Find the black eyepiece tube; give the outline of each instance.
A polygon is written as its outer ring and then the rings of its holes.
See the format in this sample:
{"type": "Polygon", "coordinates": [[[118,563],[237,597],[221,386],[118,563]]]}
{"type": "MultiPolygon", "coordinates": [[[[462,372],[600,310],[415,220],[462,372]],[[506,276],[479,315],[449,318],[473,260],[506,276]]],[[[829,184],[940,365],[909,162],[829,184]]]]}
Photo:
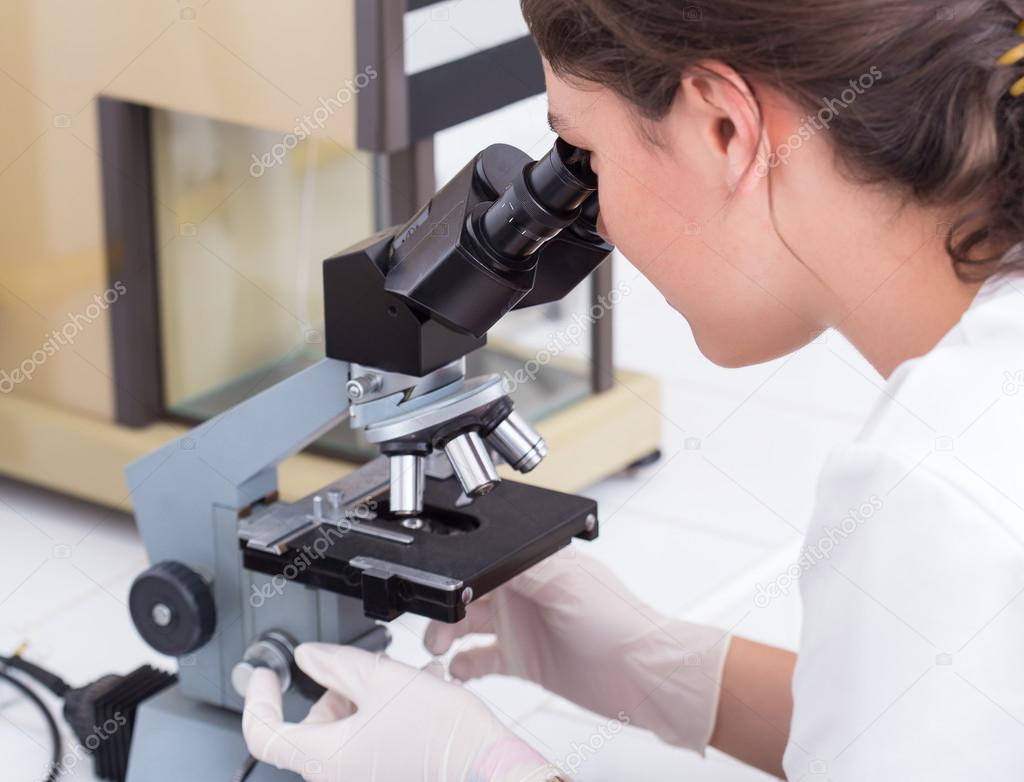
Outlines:
{"type": "Polygon", "coordinates": [[[531,190],[541,202],[553,210],[561,212],[570,211],[579,206],[597,187],[597,179],[589,164],[589,154],[558,139],[549,153],[530,167],[527,174],[527,180],[531,190]]]}
{"type": "Polygon", "coordinates": [[[491,249],[501,256],[514,261],[529,257],[542,245],[576,220],[581,206],[597,189],[597,178],[590,167],[588,154],[558,138],[549,153],[539,160],[525,167],[523,174],[489,207],[480,220],[481,235],[491,249]]]}
{"type": "Polygon", "coordinates": [[[580,221],[586,224],[587,228],[596,229],[600,211],[599,198],[595,191],[581,206],[581,214],[580,221]]]}

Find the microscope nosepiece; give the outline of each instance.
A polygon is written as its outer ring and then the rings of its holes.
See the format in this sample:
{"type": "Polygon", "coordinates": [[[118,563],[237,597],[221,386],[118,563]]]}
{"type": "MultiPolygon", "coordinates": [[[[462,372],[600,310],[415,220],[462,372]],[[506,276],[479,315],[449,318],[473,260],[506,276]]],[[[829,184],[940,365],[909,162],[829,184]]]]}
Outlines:
{"type": "Polygon", "coordinates": [[[498,452],[507,463],[519,472],[526,473],[535,468],[549,452],[542,436],[516,412],[512,412],[485,437],[487,443],[498,452]]]}

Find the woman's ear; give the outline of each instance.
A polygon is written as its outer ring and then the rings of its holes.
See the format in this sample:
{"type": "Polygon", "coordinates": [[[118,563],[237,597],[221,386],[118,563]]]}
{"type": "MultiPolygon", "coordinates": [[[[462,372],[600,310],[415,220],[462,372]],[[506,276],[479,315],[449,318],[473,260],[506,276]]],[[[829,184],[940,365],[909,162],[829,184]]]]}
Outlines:
{"type": "Polygon", "coordinates": [[[681,95],[692,115],[700,125],[700,136],[707,146],[706,153],[712,155],[720,166],[728,190],[734,194],[749,192],[757,185],[758,160],[767,159],[768,142],[760,106],[746,80],[730,67],[718,62],[701,62],[682,76],[681,95]]]}

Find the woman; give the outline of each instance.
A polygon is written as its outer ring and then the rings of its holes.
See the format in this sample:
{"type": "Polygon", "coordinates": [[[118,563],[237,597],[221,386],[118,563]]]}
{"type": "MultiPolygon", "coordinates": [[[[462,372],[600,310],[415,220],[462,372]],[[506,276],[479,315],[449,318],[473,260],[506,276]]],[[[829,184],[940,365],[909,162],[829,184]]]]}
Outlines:
{"type": "MultiPolygon", "coordinates": [[[[1024,296],[1024,99],[1024,4],[1010,0],[965,0],[938,5],[931,0],[721,0],[701,6],[662,0],[522,0],[523,9],[545,59],[552,129],[589,152],[600,181],[602,231],[659,289],[689,323],[702,353],[721,366],[745,366],[798,350],[828,327],[838,329],[889,382],[857,441],[836,451],[824,467],[807,544],[832,540],[830,559],[807,569],[800,581],[805,619],[799,657],[715,630],[669,619],[640,604],[609,572],[582,557],[556,557],[477,604],[460,627],[431,626],[426,644],[438,654],[468,631],[496,633],[495,645],[458,653],[450,670],[462,681],[496,671],[530,679],[594,711],[652,731],[666,741],[702,752],[709,744],[777,776],[841,780],[910,779],[1018,779],[1024,767],[1024,675],[1017,661],[1024,644],[1024,452],[1024,296]],[[833,531],[854,507],[874,510],[837,542],[833,531]]],[[[298,663],[331,690],[303,726],[283,726],[273,675],[261,673],[251,691],[244,725],[255,754],[314,779],[537,780],[558,778],[558,771],[507,732],[479,701],[458,686],[355,650],[307,644],[298,663]]]]}

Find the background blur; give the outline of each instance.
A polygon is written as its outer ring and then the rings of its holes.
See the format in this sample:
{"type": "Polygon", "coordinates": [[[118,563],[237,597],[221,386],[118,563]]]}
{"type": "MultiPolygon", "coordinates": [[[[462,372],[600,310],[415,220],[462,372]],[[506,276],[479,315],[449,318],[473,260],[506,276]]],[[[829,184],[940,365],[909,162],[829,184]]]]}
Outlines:
{"type": "MultiPolygon", "coordinates": [[[[154,78],[168,84],[166,106],[153,105],[151,132],[165,393],[168,409],[201,418],[220,391],[246,375],[323,351],[315,338],[322,317],[318,263],[326,256],[374,230],[373,181],[378,172],[371,155],[335,141],[349,132],[341,127],[355,120],[339,109],[328,120],[322,138],[297,144],[280,163],[261,169],[253,162],[283,139],[280,122],[334,93],[337,47],[352,46],[354,33],[329,33],[332,19],[280,29],[281,40],[307,35],[303,58],[294,61],[287,86],[263,75],[273,53],[243,47],[246,26],[259,27],[259,5],[223,0],[107,3],[116,26],[73,2],[6,3],[0,11],[0,369],[10,371],[76,312],[85,312],[97,289],[92,271],[104,263],[103,216],[96,190],[101,162],[97,129],[97,94],[139,97],[154,78]],[[233,72],[240,90],[230,100],[204,95],[204,65],[215,61],[233,72]],[[161,49],[190,46],[187,69],[162,70],[161,49]],[[208,101],[203,115],[173,109],[173,104],[208,101]],[[64,37],[56,48],[49,43],[55,27],[64,37]]],[[[831,332],[791,357],[739,371],[711,366],[696,349],[687,325],[626,259],[616,255],[613,276],[624,297],[613,313],[617,386],[656,417],[661,431],[661,460],[611,477],[582,492],[599,500],[602,520],[601,538],[581,548],[607,562],[642,596],[661,611],[716,624],[742,635],[796,649],[799,621],[798,584],[786,574],[796,559],[814,496],[815,479],[829,448],[856,435],[883,382],[841,337],[831,332]],[[630,388],[631,371],[660,381],[661,397],[630,388]],[[775,583],[782,597],[766,598],[763,587],[775,583]]],[[[127,616],[126,595],[131,581],[148,564],[129,515],[7,478],[0,479],[0,651],[28,641],[33,656],[75,683],[149,660],[169,665],[139,640],[127,616]]],[[[599,732],[606,723],[528,684],[494,677],[471,686],[504,720],[548,757],[576,767],[575,779],[767,779],[712,751],[705,762],[628,727],[609,740],[599,732]]],[[[412,74],[520,36],[526,31],[515,0],[450,0],[404,15],[405,71],[412,74]]],[[[95,417],[110,416],[117,402],[112,390],[109,312],[104,311],[14,392],[95,417]]],[[[433,164],[440,185],[480,149],[500,140],[539,157],[552,143],[542,94],[439,132],[434,138],[433,164]]],[[[0,755],[5,759],[4,779],[32,779],[47,760],[47,740],[36,714],[0,684],[0,755]]],[[[528,353],[539,350],[591,304],[582,289],[556,307],[516,314],[492,333],[528,353]]],[[[414,616],[393,622],[393,655],[420,665],[427,660],[418,640],[424,623],[414,616]]],[[[586,363],[592,349],[588,339],[565,345],[564,358],[586,363]]],[[[89,763],[73,768],[73,779],[90,779],[89,763]]],[[[335,31],[348,29],[339,3],[335,31]]],[[[573,385],[555,384],[555,393],[574,395],[573,385]]],[[[288,16],[302,16],[304,3],[289,6],[288,16]]]]}

